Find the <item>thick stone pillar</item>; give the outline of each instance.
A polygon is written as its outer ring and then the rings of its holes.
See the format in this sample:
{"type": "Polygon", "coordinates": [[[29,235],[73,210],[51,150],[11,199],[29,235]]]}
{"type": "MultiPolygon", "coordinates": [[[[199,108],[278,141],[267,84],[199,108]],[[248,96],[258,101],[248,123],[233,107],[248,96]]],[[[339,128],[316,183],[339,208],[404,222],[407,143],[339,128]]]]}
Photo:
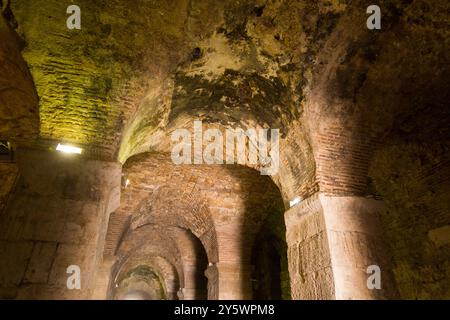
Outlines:
{"type": "Polygon", "coordinates": [[[289,209],[285,214],[287,233],[289,267],[292,295],[292,299],[383,299],[395,296],[395,287],[392,281],[392,277],[379,228],[379,215],[384,209],[382,201],[353,196],[347,197],[333,197],[318,193],[289,209]],[[369,289],[367,282],[372,273],[368,273],[368,266],[378,266],[381,271],[381,289],[369,289]]]}
{"type": "Polygon", "coordinates": [[[0,297],[16,299],[85,299],[91,297],[95,287],[95,273],[101,259],[109,214],[119,206],[121,167],[118,163],[90,160],[86,160],[79,156],[28,150],[18,150],[17,157],[20,177],[16,187],[10,197],[5,211],[0,217],[0,297]],[[68,277],[67,268],[72,265],[79,266],[81,273],[81,289],[69,290],[67,286],[68,277]]]}

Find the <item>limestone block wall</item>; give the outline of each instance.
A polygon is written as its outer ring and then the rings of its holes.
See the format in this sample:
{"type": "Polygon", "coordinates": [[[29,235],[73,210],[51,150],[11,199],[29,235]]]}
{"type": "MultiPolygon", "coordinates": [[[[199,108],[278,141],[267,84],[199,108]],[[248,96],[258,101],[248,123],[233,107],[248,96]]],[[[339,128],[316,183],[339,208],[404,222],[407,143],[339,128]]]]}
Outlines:
{"type": "Polygon", "coordinates": [[[286,238],[288,246],[288,257],[292,299],[296,300],[317,299],[335,299],[335,289],[330,250],[328,243],[328,236],[322,209],[317,194],[316,194],[285,212],[286,230],[286,238]]]}
{"type": "Polygon", "coordinates": [[[379,216],[384,207],[381,201],[359,197],[332,197],[321,193],[317,193],[286,212],[285,216],[287,231],[288,255],[292,295],[292,299],[381,299],[395,297],[396,293],[390,268],[379,227],[380,223],[379,216]],[[381,274],[381,289],[368,289],[367,280],[372,273],[367,273],[367,268],[372,265],[380,266],[381,274]]]}
{"type": "Polygon", "coordinates": [[[10,196],[7,207],[0,217],[0,251],[2,258],[0,264],[0,298],[33,299],[68,299],[89,298],[95,285],[95,271],[103,250],[104,241],[109,213],[119,205],[121,165],[115,163],[87,160],[77,157],[61,154],[30,150],[18,150],[17,160],[20,176],[16,187],[10,196]],[[80,266],[81,276],[81,290],[68,290],[67,285],[68,274],[66,269],[71,265],[80,266]]]}

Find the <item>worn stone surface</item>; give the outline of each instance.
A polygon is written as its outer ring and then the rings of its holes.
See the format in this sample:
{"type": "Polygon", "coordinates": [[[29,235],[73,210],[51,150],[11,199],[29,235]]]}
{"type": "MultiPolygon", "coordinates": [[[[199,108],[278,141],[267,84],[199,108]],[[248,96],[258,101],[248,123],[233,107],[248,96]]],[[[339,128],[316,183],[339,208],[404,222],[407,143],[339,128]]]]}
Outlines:
{"type": "Polygon", "coordinates": [[[287,231],[288,253],[292,293],[294,299],[384,299],[397,297],[396,287],[393,281],[391,266],[382,237],[380,221],[380,214],[385,210],[381,201],[359,197],[332,197],[321,193],[316,194],[289,210],[285,214],[287,231]],[[382,284],[380,290],[370,290],[367,285],[367,281],[370,276],[367,272],[368,266],[377,265],[381,269],[382,284]],[[310,282],[315,279],[314,285],[310,282]]]}
{"type": "Polygon", "coordinates": [[[323,209],[321,205],[317,193],[311,197],[306,199],[301,203],[286,211],[285,215],[286,227],[287,231],[286,236],[288,247],[289,270],[291,283],[292,299],[300,300],[319,299],[334,299],[336,296],[334,279],[331,258],[330,248],[328,242],[327,230],[323,213],[323,209]]]}
{"type": "Polygon", "coordinates": [[[3,255],[0,272],[1,276],[0,286],[3,288],[12,286],[18,289],[16,299],[26,299],[89,298],[95,284],[95,272],[101,256],[106,229],[105,223],[108,219],[108,204],[116,204],[120,185],[120,165],[116,163],[106,163],[98,161],[88,161],[77,158],[30,150],[18,150],[18,165],[21,175],[4,211],[0,216],[1,248],[3,255]],[[81,270],[81,290],[69,290],[66,285],[68,277],[67,268],[72,265],[78,265],[81,270]]]}
{"type": "Polygon", "coordinates": [[[440,144],[438,140],[434,142],[406,143],[399,141],[383,148],[378,152],[370,173],[373,178],[376,188],[385,199],[388,211],[382,216],[383,230],[393,258],[394,271],[401,296],[410,299],[449,298],[449,273],[450,249],[448,241],[448,227],[450,223],[450,208],[449,199],[450,185],[448,163],[448,143],[440,144]]]}
{"type": "Polygon", "coordinates": [[[393,281],[391,266],[387,253],[386,244],[382,236],[380,222],[380,216],[385,210],[384,206],[382,201],[357,197],[328,197],[320,194],[321,203],[327,230],[328,244],[331,254],[331,261],[335,283],[336,299],[388,299],[397,297],[396,285],[393,281]],[[381,288],[370,290],[367,285],[369,277],[372,273],[368,273],[369,266],[376,266],[380,268],[381,288]]]}

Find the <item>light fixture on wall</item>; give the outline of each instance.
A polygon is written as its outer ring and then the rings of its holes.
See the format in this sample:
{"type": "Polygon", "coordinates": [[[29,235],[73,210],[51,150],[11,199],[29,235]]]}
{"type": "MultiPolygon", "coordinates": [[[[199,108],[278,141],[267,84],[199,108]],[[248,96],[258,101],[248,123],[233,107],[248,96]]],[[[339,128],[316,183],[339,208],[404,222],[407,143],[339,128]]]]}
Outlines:
{"type": "Polygon", "coordinates": [[[82,153],[82,149],[80,148],[68,145],[61,144],[59,143],[56,148],[56,150],[64,153],[75,154],[80,154],[82,153]]]}
{"type": "Polygon", "coordinates": [[[122,173],[121,180],[121,188],[124,189],[128,188],[130,186],[131,182],[128,178],[128,176],[126,174],[122,173]]]}
{"type": "Polygon", "coordinates": [[[11,143],[7,141],[0,140],[0,162],[4,162],[2,161],[8,162],[12,162],[14,159],[14,154],[11,143]]]}
{"type": "Polygon", "coordinates": [[[298,197],[295,198],[289,202],[290,206],[291,207],[292,207],[300,203],[301,201],[302,200],[298,197]]]}

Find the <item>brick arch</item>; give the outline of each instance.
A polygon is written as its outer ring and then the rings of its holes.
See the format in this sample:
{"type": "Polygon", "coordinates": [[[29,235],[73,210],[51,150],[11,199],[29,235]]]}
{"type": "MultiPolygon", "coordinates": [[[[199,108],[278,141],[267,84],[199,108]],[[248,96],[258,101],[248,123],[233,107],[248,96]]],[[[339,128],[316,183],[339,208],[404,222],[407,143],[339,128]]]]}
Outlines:
{"type": "MultiPolygon", "coordinates": [[[[152,142],[150,148],[140,148],[137,152],[125,159],[124,167],[131,163],[133,164],[147,156],[154,157],[156,161],[161,161],[166,163],[171,162],[170,153],[174,144],[171,141],[171,135],[174,130],[185,129],[192,133],[194,120],[203,120],[202,128],[204,132],[208,129],[216,129],[222,132],[225,141],[226,130],[239,128],[244,130],[251,129],[259,130],[266,129],[280,129],[279,146],[279,167],[278,172],[269,176],[275,185],[280,189],[284,202],[287,208],[290,200],[297,196],[305,198],[318,191],[318,182],[316,176],[316,160],[314,156],[311,138],[308,134],[308,130],[304,120],[292,120],[282,126],[277,123],[270,124],[261,120],[242,120],[228,119],[225,123],[218,121],[212,121],[201,117],[181,115],[178,119],[173,119],[173,121],[163,132],[159,132],[160,135],[157,143],[152,142]],[[143,152],[143,150],[152,150],[149,152],[143,152]]],[[[259,163],[255,164],[245,163],[245,167],[259,171],[263,168],[259,163]]],[[[235,166],[242,166],[237,161],[237,157],[235,157],[235,166]]],[[[204,140],[202,150],[205,150],[207,144],[204,140]]],[[[225,150],[225,145],[223,159],[226,159],[225,150]]]]}
{"type": "Polygon", "coordinates": [[[122,273],[120,280],[117,281],[117,285],[114,291],[113,298],[115,300],[121,300],[128,295],[133,293],[137,293],[137,296],[144,300],[157,300],[169,298],[165,283],[165,279],[161,276],[159,272],[152,263],[139,264],[127,270],[126,273],[122,273]]]}
{"type": "Polygon", "coordinates": [[[171,193],[169,188],[162,186],[157,193],[142,201],[137,211],[138,213],[131,218],[131,229],[138,228],[146,224],[151,223],[163,226],[167,226],[178,227],[189,230],[200,240],[207,254],[209,262],[214,263],[218,261],[218,250],[217,241],[214,223],[211,217],[206,203],[199,201],[198,190],[192,190],[189,194],[188,190],[182,194],[175,194],[171,193]]]}
{"type": "Polygon", "coordinates": [[[146,262],[149,258],[160,257],[169,262],[175,268],[180,286],[184,285],[183,263],[179,249],[174,239],[167,232],[161,232],[161,228],[155,225],[148,224],[133,230],[129,230],[121,243],[117,252],[116,261],[112,268],[109,286],[108,294],[112,293],[117,278],[126,268],[127,264],[140,263],[146,262]]]}

